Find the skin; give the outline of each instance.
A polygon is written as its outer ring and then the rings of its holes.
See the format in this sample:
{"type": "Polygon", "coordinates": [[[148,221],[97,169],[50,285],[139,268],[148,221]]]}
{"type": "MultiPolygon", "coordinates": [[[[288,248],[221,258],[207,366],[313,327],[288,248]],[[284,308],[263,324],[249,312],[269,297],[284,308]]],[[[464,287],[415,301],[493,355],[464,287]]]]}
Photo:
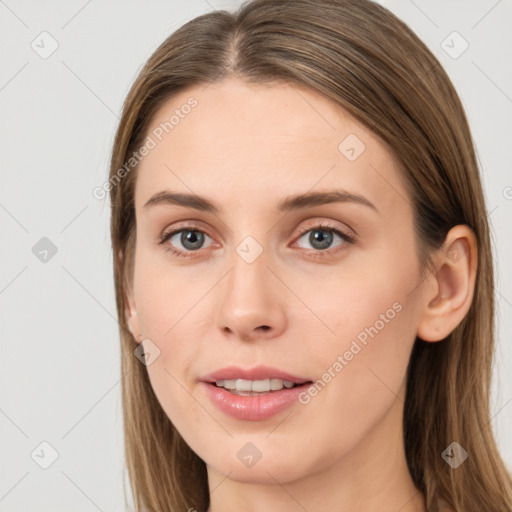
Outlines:
{"type": "Polygon", "coordinates": [[[308,510],[424,512],[423,500],[408,473],[403,445],[402,419],[406,369],[416,335],[432,343],[443,339],[458,325],[470,307],[474,289],[477,244],[469,227],[456,225],[449,233],[444,246],[433,254],[435,269],[425,277],[420,273],[411,205],[395,157],[380,139],[341,109],[311,90],[284,84],[250,85],[231,77],[220,83],[193,87],[169,99],[154,116],[148,134],[193,95],[199,104],[141,161],[135,191],[137,234],[133,285],[128,294],[130,308],[126,313],[130,329],[139,341],[148,337],[160,350],[160,355],[147,367],[152,386],[163,409],[190,447],[206,462],[211,496],[210,512],[250,511],[293,512],[308,510]],[[402,308],[306,406],[298,403],[266,421],[244,421],[226,416],[211,403],[198,381],[206,374],[232,364],[248,367],[266,363],[316,382],[350,346],[354,339],[397,302],[402,308]],[[379,211],[358,203],[332,203],[286,213],[276,211],[277,203],[288,195],[341,189],[366,197],[379,211]],[[143,208],[150,197],[163,190],[196,194],[212,200],[220,209],[218,215],[168,203],[143,208]],[[298,230],[305,226],[315,232],[320,221],[356,237],[352,244],[335,235],[325,250],[298,230]],[[184,226],[205,233],[204,244],[195,250],[180,243],[180,234],[159,245],[161,232],[184,226]],[[252,236],[262,248],[261,256],[249,264],[235,250],[246,236],[252,236]],[[365,144],[365,150],[352,162],[337,147],[351,133],[365,144]],[[249,441],[263,454],[255,465],[246,468],[236,454],[249,441]],[[172,246],[193,257],[177,257],[164,250],[172,246]]]}

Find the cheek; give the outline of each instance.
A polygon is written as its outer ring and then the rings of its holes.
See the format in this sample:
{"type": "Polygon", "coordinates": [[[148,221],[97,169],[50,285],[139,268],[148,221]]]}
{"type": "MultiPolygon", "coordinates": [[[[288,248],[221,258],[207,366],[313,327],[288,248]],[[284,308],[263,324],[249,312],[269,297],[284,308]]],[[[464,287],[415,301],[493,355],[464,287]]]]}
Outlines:
{"type": "Polygon", "coordinates": [[[314,361],[321,357],[325,366],[334,354],[342,354],[351,347],[353,340],[357,341],[361,347],[369,347],[371,340],[376,352],[389,349],[394,350],[404,345],[414,332],[413,324],[414,306],[412,302],[414,295],[410,293],[417,279],[417,270],[414,263],[397,265],[392,254],[378,259],[374,257],[367,265],[361,265],[357,268],[342,268],[314,279],[295,280],[294,290],[297,295],[305,298],[311,314],[301,308],[294,321],[301,325],[300,332],[312,332],[313,328],[319,333],[315,338],[304,336],[304,342],[307,346],[314,361]],[[323,350],[318,351],[319,344],[323,350]]]}
{"type": "Polygon", "coordinates": [[[137,309],[141,330],[145,337],[157,340],[162,344],[162,351],[174,340],[190,337],[190,331],[194,331],[197,321],[197,312],[201,307],[209,290],[214,283],[213,278],[210,274],[192,269],[176,267],[166,260],[163,249],[151,249],[142,248],[137,254],[135,269],[135,290],[137,309]]]}
{"type": "MultiPolygon", "coordinates": [[[[212,336],[212,313],[216,304],[215,287],[225,272],[222,268],[215,271],[177,266],[176,269],[162,258],[143,248],[136,258],[135,277],[136,302],[141,332],[145,338],[152,340],[160,351],[159,356],[147,368],[152,388],[164,412],[188,443],[193,444],[198,434],[191,427],[203,428],[206,422],[210,421],[213,429],[217,425],[193,395],[199,374],[197,369],[199,361],[204,361],[205,353],[212,353],[207,349],[212,336]]],[[[218,434],[223,432],[221,428],[218,434]]]]}
{"type": "Polygon", "coordinates": [[[308,356],[315,367],[321,369],[312,392],[302,398],[312,429],[328,430],[327,438],[331,435],[340,440],[339,450],[347,449],[367,434],[373,426],[381,420],[395,401],[404,399],[401,388],[404,382],[411,349],[415,340],[417,308],[411,291],[417,275],[414,263],[409,266],[382,265],[377,269],[366,268],[365,274],[353,274],[340,282],[340,286],[332,285],[325,297],[330,297],[330,301],[310,295],[312,308],[316,304],[317,309],[335,333],[310,349],[308,356]],[[329,417],[329,426],[322,425],[327,413],[329,417]]]}

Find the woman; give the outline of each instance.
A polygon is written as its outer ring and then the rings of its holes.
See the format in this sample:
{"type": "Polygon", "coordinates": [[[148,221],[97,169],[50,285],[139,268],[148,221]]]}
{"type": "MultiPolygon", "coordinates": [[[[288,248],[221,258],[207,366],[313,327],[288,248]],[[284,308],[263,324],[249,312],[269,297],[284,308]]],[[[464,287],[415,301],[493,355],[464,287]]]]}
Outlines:
{"type": "Polygon", "coordinates": [[[110,175],[111,225],[117,305],[121,328],[125,441],[129,477],[137,510],[266,510],[511,511],[512,481],[498,453],[490,425],[489,394],[493,348],[493,269],[486,210],[472,139],[464,111],[452,84],[437,60],[409,28],[386,9],[367,0],[253,0],[234,13],[213,12],[190,21],[165,40],[142,69],[126,99],[112,153],[110,175]]]}

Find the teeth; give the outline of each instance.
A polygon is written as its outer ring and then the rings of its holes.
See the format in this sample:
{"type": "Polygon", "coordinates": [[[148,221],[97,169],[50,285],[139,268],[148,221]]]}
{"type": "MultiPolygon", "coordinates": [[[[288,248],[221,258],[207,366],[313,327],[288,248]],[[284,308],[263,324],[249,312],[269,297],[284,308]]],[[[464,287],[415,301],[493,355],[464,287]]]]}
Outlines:
{"type": "Polygon", "coordinates": [[[277,379],[270,379],[270,389],[273,390],[281,390],[284,385],[284,381],[277,379]]]}
{"type": "Polygon", "coordinates": [[[251,392],[258,392],[263,393],[271,391],[276,391],[280,390],[284,387],[289,389],[294,387],[296,383],[289,381],[284,381],[280,379],[249,380],[242,379],[231,380],[222,380],[216,381],[216,387],[223,387],[229,390],[251,392]]]}
{"type": "MultiPolygon", "coordinates": [[[[270,379],[251,381],[245,381],[240,379],[236,382],[246,383],[245,387],[250,389],[243,389],[248,390],[255,392],[267,392],[271,390],[270,379]]],[[[238,385],[237,388],[238,390],[238,385]]]]}

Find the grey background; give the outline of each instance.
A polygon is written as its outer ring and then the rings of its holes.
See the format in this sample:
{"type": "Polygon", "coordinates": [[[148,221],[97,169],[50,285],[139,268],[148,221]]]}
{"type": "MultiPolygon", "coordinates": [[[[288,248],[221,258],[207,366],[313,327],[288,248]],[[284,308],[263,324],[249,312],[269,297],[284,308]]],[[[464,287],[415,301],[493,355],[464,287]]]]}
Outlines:
{"type": "MultiPolygon", "coordinates": [[[[186,20],[211,10],[236,7],[240,2],[203,1],[47,1],[0,0],[0,186],[1,259],[0,270],[0,310],[1,340],[0,375],[0,511],[124,511],[122,491],[123,456],[120,396],[120,357],[109,241],[109,203],[93,198],[92,190],[106,181],[111,146],[122,103],[138,71],[157,46],[186,20]],[[41,239],[46,236],[58,250],[41,261],[49,244],[41,239]],[[37,53],[51,50],[52,38],[59,44],[55,52],[44,59],[37,53]],[[52,461],[52,449],[59,456],[46,470],[39,467],[52,461]],[[52,37],[39,35],[46,30],[52,37]]],[[[493,385],[492,424],[507,465],[512,466],[512,343],[512,276],[508,264],[512,259],[510,224],[512,217],[512,136],[512,2],[508,0],[399,0],[381,2],[404,20],[428,45],[448,71],[464,103],[476,142],[496,245],[498,342],[493,385]],[[463,47],[463,41],[452,31],[457,31],[470,46],[459,57],[453,58],[463,47]]]]}

